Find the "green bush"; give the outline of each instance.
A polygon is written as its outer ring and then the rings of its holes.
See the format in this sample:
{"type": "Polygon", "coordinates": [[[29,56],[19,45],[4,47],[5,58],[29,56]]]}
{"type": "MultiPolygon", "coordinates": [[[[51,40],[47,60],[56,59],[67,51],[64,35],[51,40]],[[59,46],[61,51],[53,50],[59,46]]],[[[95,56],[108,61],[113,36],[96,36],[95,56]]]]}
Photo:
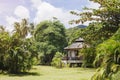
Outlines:
{"type": "Polygon", "coordinates": [[[84,49],[80,50],[80,54],[83,56],[83,62],[82,67],[93,67],[93,62],[95,59],[96,54],[95,53],[95,49],[93,48],[82,48],[84,49]],[[82,53],[83,54],[81,54],[81,53],[82,53]]]}
{"type": "Polygon", "coordinates": [[[101,64],[99,68],[95,74],[93,76],[91,80],[107,80],[105,79],[111,80],[111,77],[114,76],[112,80],[119,80],[119,78],[117,78],[117,74],[118,76],[120,72],[118,71],[120,71],[119,67],[120,69],[120,27],[119,30],[109,39],[98,45],[96,49],[97,57],[96,55],[95,61],[99,62],[97,61],[101,62],[101,64]]]}
{"type": "Polygon", "coordinates": [[[52,60],[51,65],[56,67],[57,68],[62,68],[63,66],[62,62],[61,61],[62,56],[63,58],[63,54],[59,52],[56,52],[56,53],[53,59],[52,60]]]}
{"type": "Polygon", "coordinates": [[[18,23],[19,22],[15,22],[14,27],[14,32],[12,34],[8,32],[3,28],[5,27],[0,27],[0,71],[2,70],[3,72],[6,71],[9,73],[17,74],[23,72],[25,72],[31,69],[33,65],[35,65],[36,64],[38,60],[38,56],[36,46],[34,43],[35,41],[31,38],[26,38],[29,31],[28,30],[28,25],[26,20],[24,19],[23,18],[22,22],[18,23]]]}

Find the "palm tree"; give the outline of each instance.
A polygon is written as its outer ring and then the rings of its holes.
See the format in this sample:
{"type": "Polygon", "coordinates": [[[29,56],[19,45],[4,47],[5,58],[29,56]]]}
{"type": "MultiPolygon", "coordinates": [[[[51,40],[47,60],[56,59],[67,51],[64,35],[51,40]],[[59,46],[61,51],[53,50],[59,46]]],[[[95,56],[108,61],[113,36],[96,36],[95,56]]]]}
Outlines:
{"type": "Polygon", "coordinates": [[[94,76],[93,75],[92,80],[107,80],[105,79],[110,80],[112,80],[112,75],[113,75],[119,71],[120,65],[120,27],[119,29],[115,34],[113,37],[99,45],[97,48],[97,53],[96,62],[99,61],[101,61],[101,65],[94,76]]]}
{"type": "Polygon", "coordinates": [[[26,19],[22,19],[22,21],[20,23],[16,22],[14,23],[14,27],[15,29],[13,34],[11,38],[11,46],[9,50],[9,55],[7,63],[8,63],[9,68],[9,72],[12,73],[18,73],[22,71],[24,71],[29,68],[32,64],[30,64],[30,66],[28,62],[32,60],[29,60],[31,54],[29,50],[25,48],[27,47],[26,41],[26,37],[28,33],[30,28],[29,27],[28,23],[26,19]]]}
{"type": "Polygon", "coordinates": [[[6,63],[7,55],[10,45],[10,36],[8,32],[4,30],[6,29],[2,26],[0,26],[0,68],[1,70],[5,70],[6,68],[5,69],[6,65],[5,67],[6,63]]]}
{"type": "Polygon", "coordinates": [[[26,37],[28,33],[30,28],[29,27],[28,23],[26,19],[22,19],[21,23],[15,22],[14,25],[15,31],[14,29],[15,34],[17,34],[21,39],[22,37],[22,39],[26,37]]]}

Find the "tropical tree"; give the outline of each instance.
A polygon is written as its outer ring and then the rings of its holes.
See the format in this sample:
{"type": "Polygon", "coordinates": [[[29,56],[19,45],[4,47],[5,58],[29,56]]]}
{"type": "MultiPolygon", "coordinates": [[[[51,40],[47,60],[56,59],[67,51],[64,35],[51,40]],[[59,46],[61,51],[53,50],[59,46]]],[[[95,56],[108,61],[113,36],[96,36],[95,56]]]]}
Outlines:
{"type": "Polygon", "coordinates": [[[119,4],[120,6],[120,1],[118,0],[90,0],[100,5],[98,9],[94,9],[85,7],[84,10],[84,12],[80,13],[79,13],[72,11],[70,12],[75,15],[79,16],[81,17],[77,20],[73,20],[69,23],[83,23],[87,21],[91,21],[91,22],[85,31],[83,35],[88,35],[84,37],[87,43],[88,41],[88,44],[90,40],[90,47],[94,47],[96,50],[97,55],[95,60],[94,63],[97,67],[100,66],[100,67],[92,79],[93,80],[102,80],[111,79],[111,75],[117,72],[119,67],[119,51],[120,45],[119,47],[120,42],[119,40],[120,36],[119,36],[120,34],[118,28],[119,30],[120,18],[120,9],[119,4]],[[89,33],[91,34],[88,34],[89,33]],[[97,46],[97,49],[96,48],[97,46]]]}
{"type": "Polygon", "coordinates": [[[87,48],[89,47],[87,47],[85,47],[80,50],[80,55],[84,56],[83,57],[83,60],[82,67],[94,67],[93,64],[94,61],[96,56],[95,51],[96,50],[92,47],[87,48]]]}
{"type": "MultiPolygon", "coordinates": [[[[120,10],[119,6],[120,2],[119,0],[103,0],[105,1],[101,0],[89,0],[92,1],[100,5],[98,9],[94,9],[85,7],[84,10],[84,12],[80,13],[74,12],[76,11],[71,11],[71,13],[80,17],[78,20],[73,20],[69,22],[72,23],[81,23],[79,22],[83,23],[87,21],[93,21],[91,23],[93,24],[91,25],[90,23],[90,26],[92,26],[91,29],[93,26],[93,29],[96,29],[94,33],[96,35],[92,36],[89,37],[93,39],[93,38],[97,36],[94,36],[97,35],[102,42],[103,39],[103,41],[109,38],[117,31],[119,27],[118,27],[120,23],[120,10]],[[97,27],[98,26],[100,27],[97,27]]],[[[89,30],[91,31],[90,28],[89,30]]]]}
{"type": "Polygon", "coordinates": [[[112,79],[112,75],[116,74],[120,69],[120,28],[115,34],[113,37],[99,45],[98,46],[96,52],[97,50],[97,56],[95,60],[95,64],[97,64],[99,61],[101,65],[100,67],[96,73],[92,78],[92,80],[103,80],[107,79],[111,80],[112,79]]]}
{"type": "Polygon", "coordinates": [[[13,31],[15,35],[18,35],[18,37],[25,39],[26,35],[27,36],[30,29],[30,28],[26,19],[22,19],[21,23],[17,22],[14,23],[14,27],[15,29],[13,31]]]}
{"type": "Polygon", "coordinates": [[[57,68],[62,68],[63,66],[61,61],[63,57],[63,53],[57,52],[56,51],[54,58],[52,60],[51,65],[56,67],[57,68]]]}
{"type": "Polygon", "coordinates": [[[51,21],[45,21],[41,22],[37,25],[34,33],[34,37],[36,41],[37,43],[38,41],[39,47],[39,52],[41,56],[41,63],[44,64],[50,64],[52,60],[53,57],[57,51],[62,52],[63,52],[63,49],[66,45],[67,44],[66,40],[65,36],[66,37],[65,33],[65,29],[62,23],[59,22],[61,21],[55,20],[51,21]]]}
{"type": "Polygon", "coordinates": [[[35,63],[37,63],[36,60],[38,59],[37,54],[36,47],[33,42],[33,39],[30,39],[26,38],[29,28],[27,22],[26,18],[25,20],[24,18],[21,23],[15,23],[14,27],[15,27],[14,31],[10,36],[9,33],[4,31],[5,30],[1,28],[2,30],[0,34],[0,39],[1,43],[0,46],[1,44],[0,51],[1,49],[0,54],[1,52],[0,57],[0,63],[3,65],[1,69],[4,70],[5,67],[6,69],[9,73],[17,73],[24,72],[30,70],[35,63]]]}
{"type": "Polygon", "coordinates": [[[0,28],[0,70],[5,71],[3,70],[7,70],[7,68],[5,64],[6,60],[8,53],[7,55],[8,51],[9,47],[10,47],[10,36],[8,32],[4,30],[6,29],[2,26],[0,28]]]}
{"type": "MultiPolygon", "coordinates": [[[[83,31],[84,28],[80,28],[77,26],[72,28],[66,29],[66,35],[67,37],[66,38],[69,45],[77,39],[83,36],[81,36],[81,35],[83,31]]],[[[81,25],[80,24],[80,26],[81,26],[81,25]]]]}

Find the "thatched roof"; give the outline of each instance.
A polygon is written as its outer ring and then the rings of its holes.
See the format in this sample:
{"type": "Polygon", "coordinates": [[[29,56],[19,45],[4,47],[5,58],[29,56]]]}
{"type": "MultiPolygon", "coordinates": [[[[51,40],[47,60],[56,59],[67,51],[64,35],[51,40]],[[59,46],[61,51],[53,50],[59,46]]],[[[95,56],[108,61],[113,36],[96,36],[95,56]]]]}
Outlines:
{"type": "Polygon", "coordinates": [[[84,40],[82,38],[78,38],[80,39],[75,40],[75,42],[68,46],[64,48],[65,50],[74,49],[80,49],[84,47],[84,40]]]}
{"type": "Polygon", "coordinates": [[[74,41],[76,42],[84,42],[84,39],[83,38],[79,38],[74,41]]]}

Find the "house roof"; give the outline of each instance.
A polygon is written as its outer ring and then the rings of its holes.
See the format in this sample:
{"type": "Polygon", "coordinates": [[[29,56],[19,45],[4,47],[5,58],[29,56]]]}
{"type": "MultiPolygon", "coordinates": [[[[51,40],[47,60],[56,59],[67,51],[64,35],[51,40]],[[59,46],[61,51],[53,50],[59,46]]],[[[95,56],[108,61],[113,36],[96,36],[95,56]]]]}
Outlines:
{"type": "Polygon", "coordinates": [[[68,46],[64,48],[65,50],[74,49],[79,49],[83,48],[84,44],[84,40],[81,38],[77,39],[76,38],[75,42],[68,46]]]}
{"type": "Polygon", "coordinates": [[[64,48],[64,49],[68,50],[66,49],[78,49],[83,48],[84,44],[80,42],[76,42],[64,48]]]}
{"type": "Polygon", "coordinates": [[[83,38],[79,38],[74,41],[76,42],[84,42],[84,39],[83,38]]]}

